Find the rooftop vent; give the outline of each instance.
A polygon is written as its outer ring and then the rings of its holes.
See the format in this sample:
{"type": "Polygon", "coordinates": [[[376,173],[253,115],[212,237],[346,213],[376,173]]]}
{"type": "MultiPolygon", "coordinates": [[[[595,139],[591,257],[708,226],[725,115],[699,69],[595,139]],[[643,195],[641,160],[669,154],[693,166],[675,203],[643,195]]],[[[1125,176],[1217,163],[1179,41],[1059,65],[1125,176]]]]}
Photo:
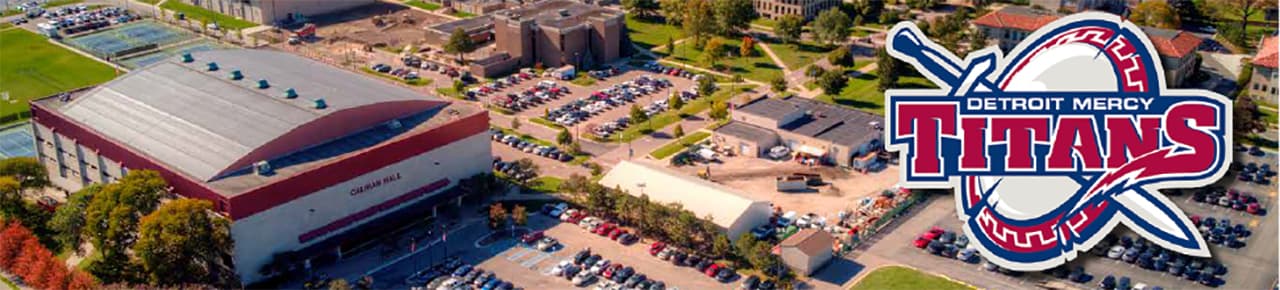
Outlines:
{"type": "Polygon", "coordinates": [[[235,80],[240,80],[244,77],[241,71],[239,70],[233,70],[230,74],[230,79],[235,80]]]}
{"type": "Polygon", "coordinates": [[[257,88],[261,89],[265,89],[271,87],[266,79],[259,79],[257,83],[257,88]]]}
{"type": "Polygon", "coordinates": [[[299,96],[294,88],[287,88],[284,92],[284,97],[290,99],[296,98],[299,96]]]}
{"type": "Polygon", "coordinates": [[[211,62],[207,63],[207,70],[210,71],[217,71],[219,68],[218,64],[215,62],[211,62]]]}
{"type": "Polygon", "coordinates": [[[253,166],[255,174],[262,176],[268,176],[273,174],[273,170],[269,162],[264,160],[265,161],[261,161],[255,162],[253,166]]]}
{"type": "Polygon", "coordinates": [[[320,99],[316,99],[313,101],[315,110],[316,109],[323,109],[327,108],[327,104],[323,98],[318,98],[320,99]]]}
{"type": "Polygon", "coordinates": [[[193,56],[189,53],[183,53],[181,56],[182,62],[187,63],[195,62],[193,56]]]}

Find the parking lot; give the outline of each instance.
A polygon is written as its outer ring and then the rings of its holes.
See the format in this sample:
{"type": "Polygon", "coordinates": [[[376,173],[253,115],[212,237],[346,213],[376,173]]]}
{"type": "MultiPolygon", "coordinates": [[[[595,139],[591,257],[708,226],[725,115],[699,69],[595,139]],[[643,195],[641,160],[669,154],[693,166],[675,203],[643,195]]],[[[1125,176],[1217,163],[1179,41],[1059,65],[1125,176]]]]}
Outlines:
{"type": "Polygon", "coordinates": [[[548,100],[535,103],[518,110],[515,115],[526,120],[537,117],[542,119],[547,113],[579,100],[587,100],[591,98],[592,94],[628,82],[634,82],[642,76],[647,76],[652,79],[665,79],[671,85],[650,93],[636,96],[632,101],[605,107],[600,111],[565,127],[575,127],[574,131],[584,134],[589,134],[596,125],[628,116],[631,104],[635,104],[642,107],[669,98],[672,91],[682,91],[692,88],[695,84],[692,79],[677,76],[663,75],[654,72],[632,68],[628,66],[622,66],[618,74],[598,80],[590,86],[582,86],[566,81],[549,78],[536,78],[503,87],[498,90],[476,97],[482,102],[491,104],[502,103],[508,94],[518,94],[538,85],[543,80],[553,81],[556,85],[569,88],[569,93],[548,100]]]}
{"type": "MultiPolygon", "coordinates": [[[[978,287],[995,289],[1030,288],[1043,282],[1063,283],[1084,289],[1093,289],[1110,274],[1117,279],[1129,277],[1132,285],[1140,283],[1150,286],[1159,286],[1165,289],[1214,289],[1183,277],[1174,276],[1167,271],[1156,271],[1142,268],[1138,264],[1082,252],[1078,258],[1066,265],[1068,269],[1080,266],[1094,278],[1086,283],[1074,283],[1041,273],[1025,273],[1018,277],[985,270],[982,263],[967,263],[930,254],[924,250],[913,247],[912,242],[917,236],[934,226],[951,231],[960,231],[962,222],[955,216],[955,204],[952,196],[940,196],[932,200],[901,224],[891,226],[891,233],[881,237],[854,253],[855,260],[866,263],[906,264],[970,283],[978,287]]],[[[1219,262],[1228,269],[1216,287],[1222,289],[1265,289],[1274,286],[1277,278],[1275,267],[1277,260],[1277,222],[1275,218],[1256,215],[1226,207],[1193,201],[1191,192],[1169,197],[1190,216],[1229,218],[1232,224],[1241,223],[1253,233],[1240,240],[1247,244],[1239,249],[1211,243],[1212,261],[1219,262]]],[[[1219,185],[1256,195],[1267,210],[1274,210],[1275,187],[1236,180],[1234,171],[1226,175],[1219,185]]],[[[1275,154],[1258,157],[1240,153],[1235,159],[1240,162],[1270,163],[1275,168],[1275,154]]],[[[1128,236],[1136,240],[1138,235],[1120,225],[1111,235],[1118,237],[1128,236]]]]}

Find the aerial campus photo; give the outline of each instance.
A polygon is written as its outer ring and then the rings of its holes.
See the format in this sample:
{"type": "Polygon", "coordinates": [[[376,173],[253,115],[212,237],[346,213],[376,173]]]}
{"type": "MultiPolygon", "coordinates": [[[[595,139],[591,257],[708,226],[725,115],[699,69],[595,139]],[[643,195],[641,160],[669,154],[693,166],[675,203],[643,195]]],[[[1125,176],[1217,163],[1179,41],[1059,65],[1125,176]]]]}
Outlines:
{"type": "Polygon", "coordinates": [[[1278,157],[1278,3],[1271,0],[0,0],[0,289],[829,289],[1275,289],[1280,286],[1280,221],[1276,218],[1278,157]],[[1063,101],[1063,106],[1033,109],[1047,100],[1063,101]]]}

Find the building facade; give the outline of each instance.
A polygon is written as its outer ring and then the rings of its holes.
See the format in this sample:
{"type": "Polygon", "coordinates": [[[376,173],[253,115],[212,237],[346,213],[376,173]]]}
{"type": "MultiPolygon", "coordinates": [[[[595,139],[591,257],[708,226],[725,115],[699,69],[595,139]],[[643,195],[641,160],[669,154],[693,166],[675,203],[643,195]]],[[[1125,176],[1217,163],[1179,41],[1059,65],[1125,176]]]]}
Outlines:
{"type": "Polygon", "coordinates": [[[753,5],[758,16],[774,20],[777,20],[786,15],[794,15],[801,16],[805,21],[813,20],[821,12],[828,9],[836,8],[840,5],[841,1],[837,0],[754,0],[753,5]]]}
{"type": "Polygon", "coordinates": [[[565,65],[588,68],[619,59],[628,53],[624,13],[617,11],[567,0],[548,0],[492,13],[495,51],[487,57],[473,61],[470,67],[471,73],[488,77],[510,72],[521,67],[529,67],[539,64],[545,67],[557,67],[565,65]]]}
{"type": "Polygon", "coordinates": [[[616,165],[600,179],[599,183],[610,188],[619,188],[634,196],[647,196],[651,201],[664,204],[679,204],[699,218],[709,217],[732,241],[760,225],[769,223],[772,216],[772,208],[768,201],[752,199],[748,195],[737,190],[716,183],[669,170],[663,167],[623,160],[616,165]]]}
{"type": "Polygon", "coordinates": [[[204,8],[208,10],[256,23],[266,25],[274,25],[278,23],[291,23],[296,19],[336,12],[353,8],[364,5],[375,3],[375,0],[354,0],[332,1],[302,0],[180,0],[184,3],[204,8]]]}
{"type": "Polygon", "coordinates": [[[232,221],[230,232],[235,243],[233,261],[242,282],[251,283],[266,278],[261,270],[283,252],[302,257],[327,256],[343,252],[343,239],[356,238],[349,234],[380,225],[369,222],[402,212],[410,207],[434,210],[435,205],[460,199],[453,187],[460,180],[489,170],[491,155],[487,134],[488,115],[481,109],[420,95],[413,91],[287,53],[256,50],[223,50],[198,53],[139,69],[98,87],[32,101],[32,127],[37,145],[37,155],[54,185],[70,192],[92,183],[110,183],[132,170],[156,170],[170,185],[170,192],[182,197],[204,199],[232,221]]]}
{"type": "Polygon", "coordinates": [[[778,246],[778,254],[784,263],[794,271],[804,275],[809,276],[827,264],[833,257],[833,247],[836,241],[829,233],[818,229],[806,228],[780,242],[778,246]]]}
{"type": "Polygon", "coordinates": [[[1170,87],[1187,87],[1186,81],[1199,70],[1200,63],[1197,49],[1204,40],[1189,32],[1178,30],[1164,29],[1149,27],[1141,27],[1151,41],[1160,57],[1166,85],[1170,87]]]}
{"type": "Polygon", "coordinates": [[[1268,103],[1272,106],[1276,104],[1280,104],[1277,94],[1277,85],[1280,85],[1277,81],[1278,76],[1280,76],[1277,72],[1277,65],[1280,60],[1280,55],[1278,55],[1278,44],[1280,44],[1280,39],[1275,36],[1264,38],[1260,43],[1256,54],[1251,61],[1253,68],[1250,84],[1247,85],[1247,93],[1256,100],[1268,103]]]}
{"type": "Polygon", "coordinates": [[[990,42],[995,42],[1001,50],[1007,52],[1036,30],[1060,17],[1056,14],[1049,11],[1035,9],[1023,6],[1007,6],[975,19],[972,23],[980,29],[988,38],[990,42]]]}

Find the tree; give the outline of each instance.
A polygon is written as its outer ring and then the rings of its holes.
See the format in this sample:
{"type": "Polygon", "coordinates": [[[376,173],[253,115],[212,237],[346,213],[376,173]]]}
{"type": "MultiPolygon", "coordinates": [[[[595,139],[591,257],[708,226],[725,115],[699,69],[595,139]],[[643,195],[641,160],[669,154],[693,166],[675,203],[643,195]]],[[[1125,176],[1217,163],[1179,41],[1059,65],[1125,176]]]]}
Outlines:
{"type": "Polygon", "coordinates": [[[352,287],[346,279],[338,278],[333,280],[328,283],[328,290],[352,290],[352,287]]]}
{"type": "Polygon", "coordinates": [[[1278,1],[1274,0],[1215,0],[1215,6],[1220,7],[1229,15],[1233,17],[1238,17],[1239,25],[1236,27],[1238,32],[1231,40],[1234,43],[1242,44],[1246,43],[1247,28],[1249,23],[1248,19],[1253,15],[1264,9],[1276,7],[1278,1]]]}
{"type": "Polygon", "coordinates": [[[48,176],[44,169],[34,157],[14,157],[0,160],[0,175],[7,176],[12,176],[20,182],[23,188],[41,187],[49,185],[48,176]]]}
{"type": "Polygon", "coordinates": [[[723,101],[719,101],[713,103],[708,114],[708,116],[714,119],[719,120],[724,120],[729,117],[728,108],[728,104],[723,101]]]}
{"type": "Polygon", "coordinates": [[[515,130],[519,130],[521,123],[518,117],[512,117],[510,124],[511,129],[515,130]]]}
{"type": "Polygon", "coordinates": [[[668,102],[670,106],[673,110],[678,110],[682,108],[685,104],[684,100],[678,91],[673,91],[669,97],[668,102]]]}
{"type": "Polygon", "coordinates": [[[804,23],[804,19],[798,15],[788,14],[780,18],[777,23],[774,30],[775,34],[784,42],[789,43],[795,43],[800,39],[804,23]]]}
{"type": "Polygon", "coordinates": [[[756,17],[753,6],[752,0],[712,0],[717,29],[721,35],[732,35],[749,28],[749,24],[756,17]]]}
{"type": "Polygon", "coordinates": [[[572,142],[573,141],[573,137],[567,129],[563,128],[562,128],[559,133],[558,133],[556,138],[558,146],[559,145],[566,145],[572,142]]]}
{"type": "Polygon", "coordinates": [[[1146,26],[1169,29],[1177,29],[1180,25],[1180,20],[1178,15],[1174,9],[1166,2],[1157,0],[1158,1],[1145,1],[1138,4],[1130,11],[1129,19],[1136,24],[1146,26]]]}
{"type": "Polygon", "coordinates": [[[879,13],[884,7],[884,0],[855,0],[848,2],[847,9],[850,10],[851,15],[854,15],[868,19],[875,19],[870,17],[872,17],[879,13]]]}
{"type": "Polygon", "coordinates": [[[722,233],[717,232],[711,242],[711,251],[713,256],[721,257],[725,257],[732,251],[730,242],[726,235],[722,233]]]}
{"type": "MultiPolygon", "coordinates": [[[[37,239],[26,239],[22,244],[21,249],[13,265],[9,270],[12,273],[21,277],[25,281],[32,282],[39,281],[43,278],[45,269],[44,264],[53,255],[39,243],[37,239]]],[[[32,285],[39,288],[43,285],[32,285]]]]}
{"type": "Polygon", "coordinates": [[[702,75],[702,77],[697,80],[696,86],[696,90],[700,97],[710,97],[717,89],[713,78],[709,75],[702,75]]]}
{"type": "Polygon", "coordinates": [[[629,112],[629,121],[631,125],[635,125],[647,121],[648,116],[637,104],[633,104],[629,112]]]}
{"type": "Polygon", "coordinates": [[[851,52],[847,46],[841,46],[836,49],[827,55],[827,59],[831,64],[845,67],[852,66],[853,57],[851,52]]]}
{"type": "Polygon", "coordinates": [[[528,187],[530,181],[535,179],[539,176],[540,169],[538,165],[528,158],[522,158],[513,163],[513,171],[511,176],[521,187],[528,187]]]}
{"type": "Polygon", "coordinates": [[[675,45],[674,40],[673,38],[669,36],[666,44],[664,47],[667,56],[674,55],[675,53],[675,45]]]}
{"type": "Polygon", "coordinates": [[[1265,131],[1266,125],[1259,116],[1261,115],[1257,105],[1251,96],[1243,95],[1239,95],[1235,101],[1233,112],[1234,133],[1238,136],[1246,136],[1255,133],[1265,131]]]}
{"type": "Polygon", "coordinates": [[[685,16],[686,0],[659,0],[660,9],[666,23],[670,25],[681,25],[685,16]]]}
{"type": "Polygon", "coordinates": [[[48,227],[56,233],[54,238],[62,246],[80,254],[84,227],[86,223],[84,215],[85,211],[93,197],[96,193],[102,190],[102,186],[98,184],[92,184],[85,187],[68,197],[67,202],[57,208],[52,218],[48,223],[48,227]]]}
{"type": "Polygon", "coordinates": [[[913,9],[921,9],[919,10],[929,9],[937,5],[937,0],[906,0],[907,6],[913,9]]]}
{"type": "Polygon", "coordinates": [[[674,137],[678,139],[684,136],[685,134],[684,130],[680,124],[677,124],[673,129],[673,133],[674,137]]]}
{"type": "Polygon", "coordinates": [[[141,219],[138,232],[138,238],[133,251],[149,284],[159,286],[173,286],[189,284],[205,284],[220,287],[229,287],[240,285],[232,267],[231,254],[233,244],[230,234],[230,221],[214,212],[212,203],[206,200],[188,199],[178,199],[164,204],[154,211],[141,219]]]}
{"type": "Polygon", "coordinates": [[[715,37],[708,41],[703,49],[702,59],[703,63],[714,68],[723,57],[724,49],[724,43],[722,39],[718,37],[715,37]]]}
{"type": "Polygon", "coordinates": [[[748,36],[744,36],[740,45],[739,50],[739,56],[744,57],[749,57],[754,55],[754,49],[755,43],[754,38],[748,36]]]}
{"type": "Polygon", "coordinates": [[[661,7],[659,3],[654,0],[623,0],[621,5],[634,16],[643,18],[651,16],[661,7]]]}
{"type": "Polygon", "coordinates": [[[528,216],[526,207],[518,204],[513,206],[511,213],[513,224],[521,226],[526,225],[528,216]]]}
{"type": "Polygon", "coordinates": [[[456,94],[460,95],[464,95],[466,86],[466,84],[460,80],[454,80],[452,84],[452,88],[456,94]]]}
{"type": "Polygon", "coordinates": [[[507,219],[508,215],[506,210],[501,203],[492,203],[489,208],[489,225],[491,229],[497,229],[504,225],[507,219]]]}
{"type": "Polygon", "coordinates": [[[846,14],[838,9],[829,9],[820,13],[813,23],[812,26],[814,38],[821,43],[828,45],[834,45],[844,41],[849,32],[850,24],[850,19],[846,14]]]}
{"type": "Polygon", "coordinates": [[[968,35],[969,37],[968,41],[970,45],[970,50],[973,51],[984,48],[988,45],[987,36],[982,28],[976,27],[970,30],[968,35]]]}
{"type": "Polygon", "coordinates": [[[19,181],[13,176],[0,176],[0,217],[22,221],[26,226],[29,222],[25,222],[26,216],[25,205],[27,202],[21,197],[21,186],[19,181]]]}
{"type": "Polygon", "coordinates": [[[899,77],[900,70],[898,61],[888,54],[884,47],[877,50],[878,89],[882,91],[889,89],[896,85],[899,77]]]}
{"type": "Polygon", "coordinates": [[[774,75],[770,80],[771,90],[777,93],[781,93],[786,91],[787,82],[784,76],[780,75],[774,75]]]}
{"type": "Polygon", "coordinates": [[[847,79],[842,71],[838,70],[830,70],[820,76],[817,81],[819,87],[823,89],[824,94],[833,95],[839,94],[839,93],[844,87],[847,81],[847,79]]]}
{"type": "Polygon", "coordinates": [[[703,47],[706,45],[707,37],[713,33],[717,25],[713,11],[711,0],[688,0],[685,5],[684,16],[682,23],[684,34],[692,38],[695,47],[703,47]]]}
{"type": "Polygon", "coordinates": [[[0,269],[11,269],[18,257],[21,253],[23,245],[29,240],[36,239],[31,231],[21,225],[19,222],[14,221],[6,224],[4,230],[0,232],[0,269]]]}
{"type": "Polygon", "coordinates": [[[739,237],[733,244],[734,250],[735,255],[739,257],[744,259],[748,259],[751,255],[755,248],[755,244],[759,241],[750,233],[742,233],[739,237]]]}
{"type": "Polygon", "coordinates": [[[103,186],[101,190],[91,198],[89,204],[85,210],[85,221],[88,226],[83,229],[95,247],[101,251],[120,251],[122,254],[124,249],[131,247],[137,232],[138,221],[143,216],[149,214],[157,208],[161,197],[168,185],[160,176],[158,172],[149,170],[133,170],[117,182],[103,186]]]}
{"type": "Polygon", "coordinates": [[[459,63],[464,61],[463,55],[472,51],[475,50],[476,46],[470,36],[460,27],[454,29],[443,49],[446,53],[457,54],[459,63]]]}

